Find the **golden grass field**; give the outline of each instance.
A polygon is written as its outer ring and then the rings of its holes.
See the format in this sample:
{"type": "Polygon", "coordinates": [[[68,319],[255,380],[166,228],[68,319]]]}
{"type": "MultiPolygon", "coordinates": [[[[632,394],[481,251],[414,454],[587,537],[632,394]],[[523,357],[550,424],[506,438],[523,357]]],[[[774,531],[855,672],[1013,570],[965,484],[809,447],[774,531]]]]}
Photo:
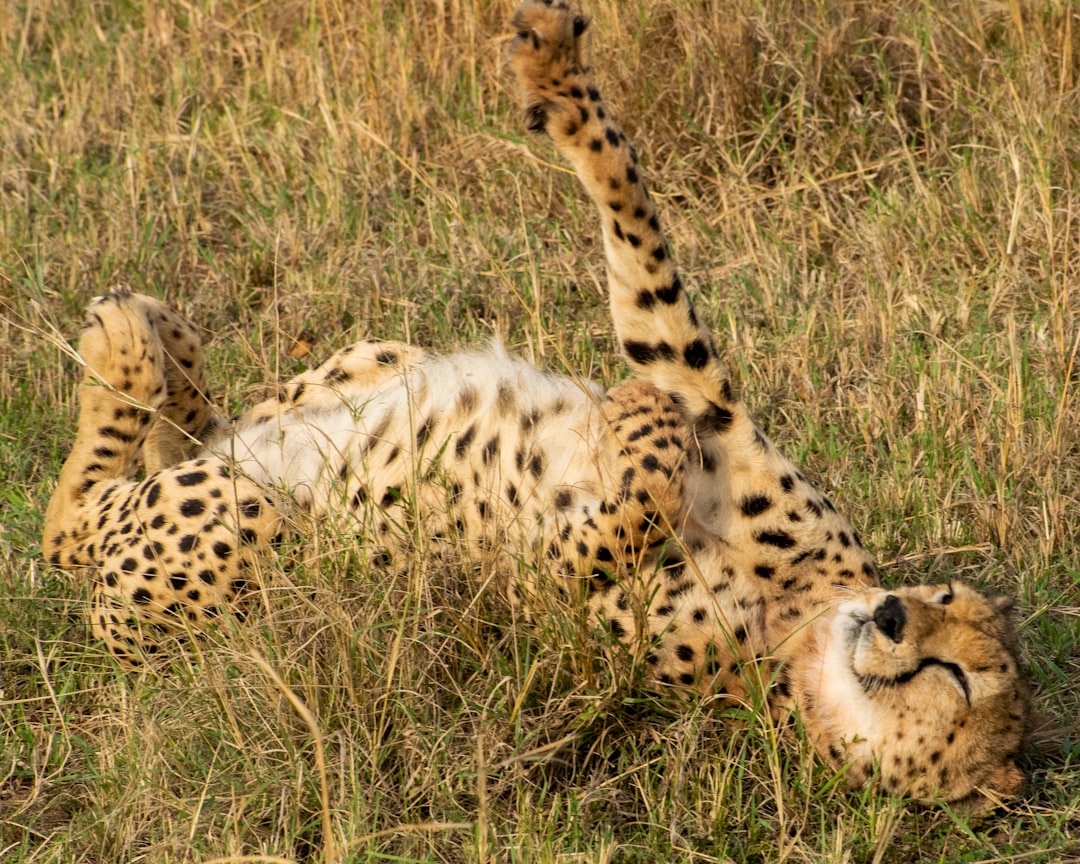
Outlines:
{"type": "Polygon", "coordinates": [[[550,369],[612,383],[624,374],[606,313],[599,231],[580,191],[546,142],[524,133],[504,66],[510,0],[160,0],[18,0],[0,5],[0,831],[0,862],[181,862],[1052,862],[1080,860],[1080,13],[1068,0],[700,0],[590,0],[593,61],[606,94],[639,149],[687,279],[759,421],[854,522],[891,583],[957,577],[1015,597],[1039,715],[1026,795],[980,821],[872,792],[850,792],[758,711],[670,703],[637,687],[634,669],[568,620],[514,628],[465,573],[420,555],[404,575],[369,567],[357,539],[317,530],[266,568],[272,588],[246,623],[233,623],[159,673],[123,674],[84,631],[85,582],[45,567],[37,547],[43,512],[73,431],[78,362],[71,347],[89,299],[118,284],[169,299],[201,326],[220,402],[231,414],[345,342],[375,334],[446,350],[495,338],[550,369]]]}

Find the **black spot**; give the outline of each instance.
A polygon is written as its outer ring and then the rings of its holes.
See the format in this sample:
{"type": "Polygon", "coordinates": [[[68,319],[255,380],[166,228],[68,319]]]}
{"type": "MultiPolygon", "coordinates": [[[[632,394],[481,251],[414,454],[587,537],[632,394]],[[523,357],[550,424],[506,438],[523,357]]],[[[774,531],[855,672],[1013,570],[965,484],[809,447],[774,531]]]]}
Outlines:
{"type": "Polygon", "coordinates": [[[147,507],[154,507],[159,499],[161,488],[159,483],[155,482],[150,487],[147,493],[146,502],[145,501],[147,507]]]}
{"type": "Polygon", "coordinates": [[[531,475],[536,479],[540,478],[544,469],[544,462],[542,454],[538,453],[529,458],[528,469],[531,475]]]}
{"type": "Polygon", "coordinates": [[[132,592],[132,601],[138,605],[148,605],[152,599],[152,594],[146,589],[141,587],[132,592]]]}
{"type": "Polygon", "coordinates": [[[380,506],[385,509],[391,506],[400,499],[401,495],[399,489],[395,487],[388,487],[380,500],[380,506]]]}
{"type": "Polygon", "coordinates": [[[656,301],[656,297],[649,289],[644,289],[639,291],[636,298],[635,304],[639,309],[648,310],[652,308],[656,301]]]}
{"type": "Polygon", "coordinates": [[[455,445],[455,452],[458,459],[463,458],[466,452],[470,446],[476,434],[476,430],[475,425],[470,425],[465,432],[460,435],[455,445]]]}
{"type": "Polygon", "coordinates": [[[181,572],[177,572],[169,575],[169,581],[172,588],[177,591],[182,590],[188,583],[187,575],[181,572]]]}
{"type": "Polygon", "coordinates": [[[639,178],[636,170],[632,165],[627,167],[626,175],[627,181],[632,184],[635,184],[639,182],[639,178]]]}
{"type": "Polygon", "coordinates": [[[233,553],[233,547],[229,543],[222,541],[217,541],[212,545],[212,550],[219,559],[225,560],[233,553]]]}
{"type": "Polygon", "coordinates": [[[700,624],[704,622],[707,616],[706,609],[700,608],[695,610],[692,614],[692,618],[694,622],[700,624]]]}
{"type": "Polygon", "coordinates": [[[212,570],[204,569],[198,573],[198,578],[205,584],[212,586],[216,584],[216,575],[212,570]]]}
{"type": "Polygon", "coordinates": [[[685,581],[674,585],[667,590],[667,599],[675,599],[689,591],[692,586],[691,581],[685,581]]]}
{"type": "Polygon", "coordinates": [[[180,512],[184,517],[193,518],[202,515],[205,511],[205,503],[198,499],[186,499],[180,506],[180,512]]]}
{"type": "Polygon", "coordinates": [[[652,363],[659,359],[668,360],[673,360],[675,356],[674,352],[669,344],[663,341],[653,345],[647,343],[631,340],[627,340],[623,345],[624,350],[632,361],[645,365],[652,363]]]}
{"type": "Polygon", "coordinates": [[[458,410],[466,414],[470,413],[476,408],[478,397],[476,389],[472,387],[464,387],[458,397],[458,410]]]}
{"type": "Polygon", "coordinates": [[[682,285],[680,277],[676,273],[670,285],[656,290],[656,297],[666,304],[670,305],[676,302],[682,290],[682,285]]]}
{"type": "Polygon", "coordinates": [[[708,362],[709,358],[709,354],[706,344],[700,339],[696,339],[685,347],[683,354],[685,362],[692,368],[697,369],[702,369],[708,362]]]}
{"type": "Polygon", "coordinates": [[[416,449],[419,450],[423,448],[427,441],[433,428],[434,422],[432,418],[427,418],[421,425],[416,434],[416,449]]]}
{"type": "MultiPolygon", "coordinates": [[[[596,102],[600,100],[600,94],[597,88],[593,86],[588,86],[587,89],[588,96],[591,101],[596,102]]],[[[577,19],[575,19],[575,32],[577,29],[577,19]]],[[[574,35],[581,35],[577,31],[574,35]]]]}
{"type": "Polygon", "coordinates": [[[733,414],[729,409],[710,402],[710,407],[699,417],[699,423],[717,434],[721,434],[727,431],[730,427],[733,421],[733,414]]]}
{"type": "Polygon", "coordinates": [[[691,646],[684,644],[680,644],[675,648],[675,653],[679,660],[686,662],[691,662],[694,658],[694,651],[691,646]]]}
{"type": "Polygon", "coordinates": [[[609,127],[605,129],[605,137],[609,145],[614,148],[619,146],[619,139],[617,134],[614,129],[609,127]]]}
{"type": "Polygon", "coordinates": [[[495,456],[498,452],[499,448],[499,437],[497,435],[493,437],[484,445],[482,453],[482,460],[484,465],[490,465],[495,456]]]}
{"type": "MultiPolygon", "coordinates": [[[[527,107],[525,111],[525,123],[528,130],[534,132],[544,132],[548,119],[545,107],[541,104],[534,104],[527,107]]],[[[538,47],[535,34],[531,34],[534,43],[534,47],[538,47]]]]}
{"type": "Polygon", "coordinates": [[[754,569],[755,575],[764,579],[770,579],[773,575],[775,571],[775,568],[767,565],[757,565],[754,569]]]}
{"type": "Polygon", "coordinates": [[[783,531],[778,530],[776,531],[761,531],[755,534],[755,540],[759,543],[766,545],[774,546],[778,548],[789,548],[795,545],[795,541],[790,535],[783,531]]]}
{"type": "Polygon", "coordinates": [[[640,246],[642,241],[641,241],[640,237],[635,234],[631,233],[627,233],[625,239],[632,247],[636,248],[640,246]]]}
{"type": "Polygon", "coordinates": [[[740,509],[743,515],[749,517],[753,517],[762,514],[771,508],[773,502],[766,495],[758,494],[746,496],[740,504],[740,509]]]}
{"type": "Polygon", "coordinates": [[[134,436],[116,428],[111,426],[106,426],[98,430],[101,436],[114,439],[123,443],[131,443],[135,440],[134,436]]]}
{"type": "Polygon", "coordinates": [[[609,622],[610,629],[614,636],[621,639],[626,635],[626,628],[616,619],[610,619],[609,622]]]}
{"type": "Polygon", "coordinates": [[[375,357],[375,362],[382,365],[398,365],[400,358],[396,353],[389,351],[385,351],[378,353],[375,357]]]}
{"type": "Polygon", "coordinates": [[[191,552],[198,544],[199,540],[198,535],[188,534],[181,537],[178,546],[180,552],[185,553],[191,552]]]}
{"type": "Polygon", "coordinates": [[[339,367],[335,367],[327,372],[324,378],[324,382],[328,385],[336,383],[343,383],[349,381],[352,377],[351,373],[339,367]]]}
{"type": "Polygon", "coordinates": [[[590,141],[588,146],[593,152],[598,153],[602,151],[603,147],[603,140],[599,138],[595,138],[590,141]]]}

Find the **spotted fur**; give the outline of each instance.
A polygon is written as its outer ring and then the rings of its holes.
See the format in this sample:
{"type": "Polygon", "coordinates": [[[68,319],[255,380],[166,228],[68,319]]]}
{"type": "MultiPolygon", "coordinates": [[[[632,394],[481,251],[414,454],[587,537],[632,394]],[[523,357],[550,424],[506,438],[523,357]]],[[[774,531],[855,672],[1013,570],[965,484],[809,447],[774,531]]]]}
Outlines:
{"type": "Polygon", "coordinates": [[[873,560],[848,522],[756,426],[725,376],[716,347],[678,275],[636,155],[581,60],[581,38],[589,22],[563,2],[528,0],[515,15],[511,65],[523,93],[528,126],[547,133],[576,172],[601,216],[614,326],[635,378],[606,391],[533,368],[498,349],[442,356],[399,343],[372,340],[348,346],[229,425],[213,419],[196,331],[181,315],[155,299],[117,291],[92,304],[78,348],[85,364],[77,438],[46,515],[44,551],[50,563],[88,574],[92,584],[91,629],[120,661],[136,666],[159,649],[158,633],[192,634],[260,588],[258,561],[282,534],[315,519],[356,535],[375,560],[398,557],[415,542],[452,543],[506,586],[510,601],[532,615],[544,610],[548,591],[580,603],[641,661],[653,686],[673,692],[739,699],[763,686],[778,717],[797,710],[818,754],[858,784],[876,776],[893,792],[985,802],[1018,791],[1023,778],[1016,764],[1029,709],[1006,604],[959,585],[881,590],[873,560]]]}

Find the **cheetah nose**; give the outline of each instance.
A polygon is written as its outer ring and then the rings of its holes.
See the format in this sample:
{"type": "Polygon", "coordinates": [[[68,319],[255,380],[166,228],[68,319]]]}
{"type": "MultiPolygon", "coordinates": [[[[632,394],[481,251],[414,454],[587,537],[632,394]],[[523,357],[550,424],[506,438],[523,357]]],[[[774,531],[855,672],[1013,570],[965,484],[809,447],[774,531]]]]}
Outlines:
{"type": "Polygon", "coordinates": [[[873,617],[874,623],[881,632],[895,643],[901,642],[903,635],[903,630],[906,623],[906,615],[901,601],[894,595],[888,595],[883,602],[875,611],[873,617]]]}

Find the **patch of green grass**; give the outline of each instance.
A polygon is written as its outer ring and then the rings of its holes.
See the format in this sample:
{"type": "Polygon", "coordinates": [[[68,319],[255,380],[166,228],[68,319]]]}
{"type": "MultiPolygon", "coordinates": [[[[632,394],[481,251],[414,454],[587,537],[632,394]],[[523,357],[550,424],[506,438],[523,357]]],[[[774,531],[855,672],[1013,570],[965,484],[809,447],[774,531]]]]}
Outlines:
{"type": "Polygon", "coordinates": [[[1053,862],[1080,859],[1080,571],[1080,424],[1075,162],[1080,136],[1076,9],[1060,0],[1007,4],[735,2],[590,2],[597,74],[637,145],[702,315],[713,323],[737,383],[769,431],[851,517],[891,583],[958,576],[1017,598],[1039,716],[1028,795],[981,822],[846,787],[757,712],[668,703],[643,691],[629,661],[566,617],[539,628],[518,627],[464,566],[424,554],[404,573],[372,569],[352,539],[322,528],[267,567],[270,589],[248,621],[227,623],[163,674],[122,675],[84,633],[85,583],[46,568],[36,550],[43,511],[72,433],[77,366],[69,350],[88,300],[119,283],[169,299],[200,324],[221,403],[232,412],[344,342],[372,334],[447,349],[495,338],[545,367],[611,383],[622,375],[605,307],[598,229],[577,187],[543,143],[525,136],[506,86],[502,42],[512,3],[55,3],[14,4],[0,28],[0,471],[0,858],[6,862],[192,862],[243,856],[346,862],[424,861],[1053,862]]]}

